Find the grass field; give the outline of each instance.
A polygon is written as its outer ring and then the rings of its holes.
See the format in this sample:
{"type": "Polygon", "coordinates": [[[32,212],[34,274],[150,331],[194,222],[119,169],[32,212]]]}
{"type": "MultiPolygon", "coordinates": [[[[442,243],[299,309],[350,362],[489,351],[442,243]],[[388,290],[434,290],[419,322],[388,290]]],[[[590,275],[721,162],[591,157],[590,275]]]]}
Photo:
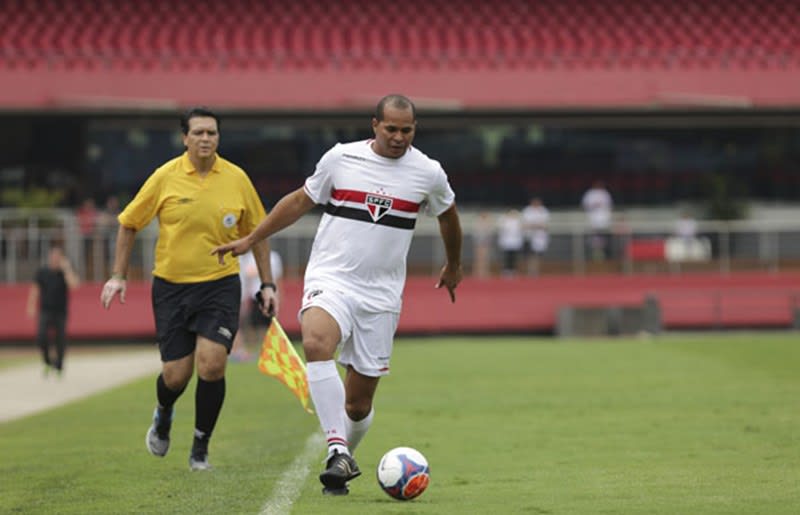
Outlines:
{"type": "MultiPolygon", "coordinates": [[[[378,390],[375,423],[356,455],[364,475],[352,483],[350,496],[337,498],[322,497],[317,477],[323,456],[321,443],[309,462],[309,477],[294,484],[299,491],[290,511],[297,514],[762,514],[800,513],[800,343],[797,333],[671,335],[650,340],[572,341],[526,338],[449,338],[398,340],[391,374],[378,390]],[[391,500],[376,485],[373,470],[383,452],[397,445],[414,446],[427,456],[433,473],[430,487],[419,499],[406,503],[391,500]]],[[[229,365],[227,400],[211,446],[212,473],[189,473],[187,462],[193,418],[193,384],[178,404],[170,454],[161,460],[146,453],[144,439],[154,401],[153,377],[38,415],[0,425],[0,513],[259,513],[278,502],[274,496],[284,474],[318,428],[316,418],[304,413],[295,399],[276,380],[259,375],[253,363],[229,365]]]]}

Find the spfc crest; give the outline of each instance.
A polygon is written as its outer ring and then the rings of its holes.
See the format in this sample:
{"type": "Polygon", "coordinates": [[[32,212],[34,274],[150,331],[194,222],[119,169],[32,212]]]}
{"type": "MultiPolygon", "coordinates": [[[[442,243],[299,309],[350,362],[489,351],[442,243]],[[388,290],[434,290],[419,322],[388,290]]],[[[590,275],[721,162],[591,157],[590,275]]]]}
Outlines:
{"type": "Polygon", "coordinates": [[[391,208],[393,200],[390,198],[374,194],[367,194],[365,201],[368,210],[372,218],[375,222],[385,215],[391,208]]]}

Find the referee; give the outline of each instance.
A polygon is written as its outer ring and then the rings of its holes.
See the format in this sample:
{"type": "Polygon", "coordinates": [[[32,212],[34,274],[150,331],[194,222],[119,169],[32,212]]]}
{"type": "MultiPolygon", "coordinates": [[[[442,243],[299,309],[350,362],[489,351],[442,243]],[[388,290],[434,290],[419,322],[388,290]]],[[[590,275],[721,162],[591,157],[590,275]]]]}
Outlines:
{"type": "MultiPolygon", "coordinates": [[[[209,252],[221,241],[233,241],[250,233],[265,216],[264,208],[245,171],[216,154],[219,141],[219,117],[207,108],[195,107],[186,112],[180,121],[186,153],[160,166],[149,178],[120,215],[112,277],[104,285],[101,295],[102,305],[108,310],[116,294],[124,304],[128,264],[136,233],[158,217],[159,234],[155,250],[155,267],[153,271],[152,303],[162,367],[156,383],[157,405],[146,438],[147,449],[155,456],[165,456],[169,448],[174,405],[190,380],[196,365],[198,378],[195,397],[195,430],[189,462],[191,471],[211,469],[208,460],[208,444],[223,404],[225,393],[225,366],[238,328],[241,286],[237,259],[222,267],[209,252]]],[[[277,298],[271,275],[268,242],[253,248],[261,281],[264,315],[272,314],[277,306],[277,298]]]]}

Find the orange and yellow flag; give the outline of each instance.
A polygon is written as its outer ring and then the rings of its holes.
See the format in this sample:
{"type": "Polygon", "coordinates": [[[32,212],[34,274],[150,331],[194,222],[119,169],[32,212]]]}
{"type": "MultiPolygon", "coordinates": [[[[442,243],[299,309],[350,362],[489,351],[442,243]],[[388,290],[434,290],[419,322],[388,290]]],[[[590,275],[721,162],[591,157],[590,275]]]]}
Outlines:
{"type": "Polygon", "coordinates": [[[265,374],[276,378],[289,388],[300,401],[304,409],[309,413],[313,413],[310,403],[310,399],[305,364],[299,356],[291,342],[278,322],[277,318],[273,317],[272,321],[264,337],[258,361],[258,369],[265,374]]]}

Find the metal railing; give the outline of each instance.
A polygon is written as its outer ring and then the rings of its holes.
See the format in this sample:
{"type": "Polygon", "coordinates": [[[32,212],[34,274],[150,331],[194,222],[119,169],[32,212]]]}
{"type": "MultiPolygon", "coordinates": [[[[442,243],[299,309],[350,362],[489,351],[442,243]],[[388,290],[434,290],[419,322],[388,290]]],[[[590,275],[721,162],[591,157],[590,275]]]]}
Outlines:
{"type": "MultiPolygon", "coordinates": [[[[623,229],[609,232],[610,253],[603,259],[592,259],[587,243],[590,234],[584,222],[566,219],[549,224],[550,243],[548,249],[538,260],[535,274],[569,274],[618,273],[627,274],[680,273],[699,270],[728,274],[735,270],[758,270],[774,272],[785,269],[800,268],[800,220],[698,221],[698,235],[711,242],[712,253],[707,261],[686,263],[655,260],[638,260],[626,250],[633,241],[665,239],[672,234],[674,223],[664,221],[630,220],[623,229]]],[[[31,281],[38,266],[45,262],[49,248],[56,243],[62,245],[83,281],[104,281],[110,273],[116,227],[86,235],[81,234],[74,212],[69,210],[20,210],[0,209],[0,282],[14,283],[31,281]]],[[[310,251],[319,215],[311,214],[271,238],[271,246],[282,255],[286,277],[301,277],[310,251]]],[[[435,219],[420,216],[408,259],[409,273],[436,275],[444,260],[444,251],[435,219]]],[[[130,262],[129,276],[133,279],[149,280],[153,269],[154,249],[158,233],[157,226],[154,222],[138,234],[130,262]]],[[[464,212],[462,216],[464,239],[463,265],[467,275],[472,272],[476,254],[475,230],[477,218],[476,213],[464,212]]],[[[501,253],[493,243],[489,248],[491,273],[500,273],[501,253]]],[[[522,255],[516,271],[521,275],[533,273],[526,263],[526,256],[522,255]]]]}

